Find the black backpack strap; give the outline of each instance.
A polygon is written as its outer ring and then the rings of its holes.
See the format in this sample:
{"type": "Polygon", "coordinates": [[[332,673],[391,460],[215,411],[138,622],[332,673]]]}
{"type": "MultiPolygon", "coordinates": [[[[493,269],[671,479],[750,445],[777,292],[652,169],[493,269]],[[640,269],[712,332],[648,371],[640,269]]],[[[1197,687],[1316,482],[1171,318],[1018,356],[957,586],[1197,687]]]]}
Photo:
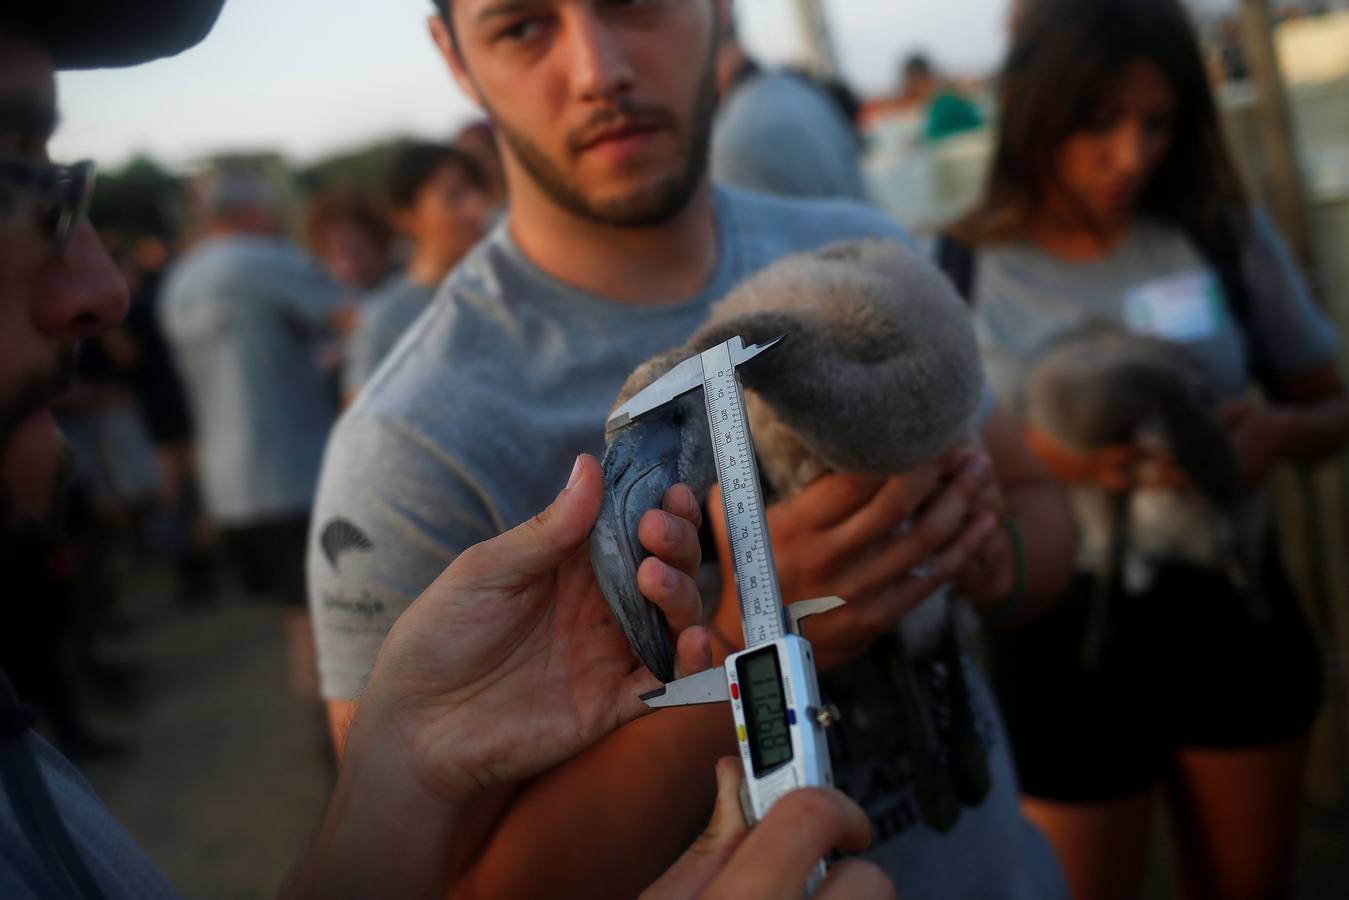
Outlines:
{"type": "Polygon", "coordinates": [[[946,274],[958,293],[965,299],[968,305],[973,305],[974,269],[974,255],[971,249],[948,233],[943,232],[938,236],[935,254],[935,261],[939,269],[946,274]]]}
{"type": "Polygon", "coordinates": [[[1252,299],[1248,284],[1242,269],[1240,256],[1228,250],[1218,248],[1201,241],[1196,241],[1196,246],[1205,262],[1214,272],[1226,297],[1230,311],[1235,321],[1242,326],[1243,330],[1249,333],[1252,299]]]}
{"type": "Polygon", "coordinates": [[[6,679],[0,674],[0,787],[5,793],[13,810],[20,831],[26,838],[60,896],[88,900],[104,900],[105,896],[90,873],[72,839],[53,800],[32,748],[32,713],[18,704],[6,679]]]}
{"type": "Polygon", "coordinates": [[[1266,388],[1271,387],[1273,383],[1269,372],[1261,358],[1254,339],[1252,322],[1253,296],[1243,268],[1240,251],[1225,247],[1221,247],[1197,238],[1191,238],[1204,261],[1214,272],[1227,303],[1228,310],[1233,320],[1240,328],[1250,370],[1256,381],[1266,388]]]}

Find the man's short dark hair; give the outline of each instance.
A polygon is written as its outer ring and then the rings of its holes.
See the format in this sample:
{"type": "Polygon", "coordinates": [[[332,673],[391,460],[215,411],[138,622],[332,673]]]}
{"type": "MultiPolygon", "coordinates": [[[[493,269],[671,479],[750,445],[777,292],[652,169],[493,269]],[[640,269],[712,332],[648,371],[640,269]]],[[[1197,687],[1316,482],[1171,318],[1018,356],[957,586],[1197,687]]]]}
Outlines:
{"type": "Polygon", "coordinates": [[[408,142],[397,149],[389,161],[385,175],[385,195],[391,210],[401,210],[410,208],[423,187],[441,168],[448,165],[457,168],[475,189],[487,191],[486,180],[480,167],[472,157],[457,148],[432,142],[408,142]]]}

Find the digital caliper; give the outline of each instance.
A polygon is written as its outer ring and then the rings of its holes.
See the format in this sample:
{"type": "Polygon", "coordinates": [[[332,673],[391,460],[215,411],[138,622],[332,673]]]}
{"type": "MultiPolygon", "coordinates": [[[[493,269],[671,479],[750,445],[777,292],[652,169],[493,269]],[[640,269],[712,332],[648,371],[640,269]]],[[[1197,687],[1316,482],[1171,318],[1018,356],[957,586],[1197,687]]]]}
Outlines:
{"type": "MultiPolygon", "coordinates": [[[[729,701],[734,717],[745,778],[742,805],[750,825],[764,817],[775,801],[794,788],[833,785],[825,728],[838,716],[832,707],[822,705],[811,646],[799,633],[802,619],[844,604],[837,596],[794,603],[784,609],[768,533],[752,441],[736,368],[782,340],[746,347],[738,335],[681,363],[615,410],[607,427],[616,428],[701,386],[703,391],[733,559],[746,649],[728,656],[724,666],[679,679],[641,697],[650,708],[661,708],[729,701]]],[[[810,887],[824,874],[821,861],[810,887]]]]}

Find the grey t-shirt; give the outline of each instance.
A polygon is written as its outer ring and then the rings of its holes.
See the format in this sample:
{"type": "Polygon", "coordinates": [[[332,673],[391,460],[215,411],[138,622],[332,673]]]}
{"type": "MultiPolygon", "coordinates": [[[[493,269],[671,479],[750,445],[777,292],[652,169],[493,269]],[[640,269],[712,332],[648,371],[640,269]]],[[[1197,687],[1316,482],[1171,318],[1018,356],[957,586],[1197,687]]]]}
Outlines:
{"type": "Polygon", "coordinates": [[[794,74],[778,72],[753,74],[736,86],[723,103],[715,119],[710,158],[712,177],[726,184],[783,196],[867,200],[859,159],[859,145],[853,129],[835,102],[819,87],[794,74]]]}
{"type": "MultiPolygon", "coordinates": [[[[655,307],[633,307],[579,291],[544,274],[519,251],[504,226],[476,248],[452,275],[434,304],[411,328],[335,428],[321,477],[308,558],[310,603],[317,632],[323,693],[332,698],[352,698],[361,691],[385,634],[396,618],[459,552],[529,518],[556,497],[578,452],[602,453],[604,420],[623,380],[641,361],[684,340],[703,320],[710,304],[752,273],[780,257],[854,236],[905,238],[900,228],[879,214],[854,204],[778,199],[721,188],[716,193],[719,256],[715,273],[698,296],[655,307]]],[[[864,800],[883,839],[870,853],[917,897],[1063,898],[1062,882],[1048,845],[1019,815],[1015,783],[1000,722],[982,678],[972,670],[976,709],[992,764],[994,790],[948,834],[942,836],[917,824],[911,787],[871,776],[871,760],[857,760],[858,777],[871,783],[864,800]]],[[[834,771],[845,778],[852,762],[838,758],[834,771]]]]}
{"type": "MultiPolygon", "coordinates": [[[[87,870],[108,900],[165,900],[178,896],[130,836],[111,816],[81,774],[42,738],[30,732],[22,736],[36,758],[54,804],[87,870]]],[[[21,828],[10,798],[0,784],[0,896],[10,900],[48,900],[66,895],[55,883],[21,828]]]]}
{"type": "Polygon", "coordinates": [[[344,393],[353,394],[361,389],[402,335],[431,302],[436,292],[436,286],[419,283],[404,275],[398,277],[388,286],[377,291],[364,301],[355,328],[347,339],[344,356],[343,375],[344,393]]]}
{"type": "Polygon", "coordinates": [[[265,237],[232,236],[207,239],[182,258],[169,273],[158,313],[184,383],[197,427],[201,482],[207,510],[216,523],[232,528],[305,513],[311,503],[323,449],[336,410],[335,393],[318,368],[319,342],[327,336],[326,322],[341,299],[339,288],[286,242],[265,237]]]}
{"type": "Polygon", "coordinates": [[[1264,215],[1255,214],[1240,262],[1249,297],[1246,334],[1232,313],[1217,276],[1186,237],[1174,228],[1152,221],[1139,222],[1125,241],[1105,258],[1086,264],[1058,260],[1025,243],[983,248],[976,254],[973,273],[975,320],[989,382],[1002,405],[1017,410],[1029,363],[1054,339],[1095,321],[1119,325],[1182,343],[1204,364],[1220,400],[1240,397],[1246,389],[1252,365],[1247,352],[1257,355],[1262,369],[1275,376],[1298,374],[1332,361],[1339,345],[1332,327],[1316,307],[1286,247],[1264,215]]]}

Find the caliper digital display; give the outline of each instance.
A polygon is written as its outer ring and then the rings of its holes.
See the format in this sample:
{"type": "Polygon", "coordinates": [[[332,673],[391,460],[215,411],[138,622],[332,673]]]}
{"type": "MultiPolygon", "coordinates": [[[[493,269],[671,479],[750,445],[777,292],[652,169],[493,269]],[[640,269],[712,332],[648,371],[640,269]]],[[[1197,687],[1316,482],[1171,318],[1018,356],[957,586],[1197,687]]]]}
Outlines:
{"type": "Polygon", "coordinates": [[[748,735],[754,776],[758,778],[792,759],[793,753],[786,701],[776,646],[767,646],[750,653],[740,655],[735,662],[748,735]]]}

